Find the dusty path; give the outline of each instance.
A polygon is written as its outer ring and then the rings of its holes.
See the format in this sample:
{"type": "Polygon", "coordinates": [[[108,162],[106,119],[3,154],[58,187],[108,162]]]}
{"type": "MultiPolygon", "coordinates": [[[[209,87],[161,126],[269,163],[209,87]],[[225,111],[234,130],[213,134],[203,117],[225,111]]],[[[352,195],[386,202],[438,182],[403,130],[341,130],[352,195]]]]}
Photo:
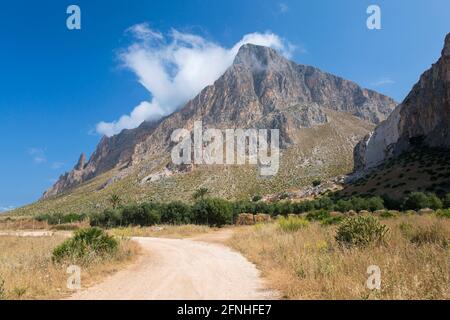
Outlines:
{"type": "Polygon", "coordinates": [[[176,300],[187,299],[267,299],[275,297],[274,293],[264,289],[257,269],[240,254],[220,244],[204,242],[202,237],[186,239],[144,238],[132,238],[142,246],[142,255],[136,263],[125,270],[120,271],[99,284],[75,294],[70,298],[83,300],[110,299],[137,299],[141,300],[152,299],[172,299],[176,300]]]}

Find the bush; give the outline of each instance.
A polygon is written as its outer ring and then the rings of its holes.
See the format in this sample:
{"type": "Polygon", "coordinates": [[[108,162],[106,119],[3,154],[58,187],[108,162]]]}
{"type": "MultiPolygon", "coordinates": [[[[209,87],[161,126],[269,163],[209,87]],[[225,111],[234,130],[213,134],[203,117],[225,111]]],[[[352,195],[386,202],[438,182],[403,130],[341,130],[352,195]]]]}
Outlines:
{"type": "Polygon", "coordinates": [[[100,217],[103,219],[101,224],[98,226],[110,227],[110,228],[122,225],[123,221],[123,211],[120,209],[108,209],[104,211],[102,216],[100,217]]]}
{"type": "Polygon", "coordinates": [[[384,200],[380,197],[372,197],[367,200],[368,210],[373,212],[374,211],[380,210],[384,209],[384,200]]]}
{"type": "Polygon", "coordinates": [[[429,199],[427,195],[421,192],[413,192],[407,196],[406,197],[403,204],[403,209],[410,210],[415,210],[420,209],[429,208],[430,204],[429,199]]]}
{"type": "Polygon", "coordinates": [[[292,213],[297,214],[299,214],[311,211],[315,209],[315,205],[313,201],[302,201],[304,202],[293,203],[292,206],[292,213]]]}
{"type": "Polygon", "coordinates": [[[334,207],[334,202],[329,197],[325,196],[315,200],[313,203],[315,209],[320,210],[325,210],[332,211],[334,207]]]}
{"type": "Polygon", "coordinates": [[[448,195],[447,193],[443,200],[443,207],[447,209],[450,209],[450,192],[448,195]]]}
{"type": "Polygon", "coordinates": [[[321,180],[314,180],[312,183],[313,186],[316,187],[322,184],[321,180]]]}
{"type": "Polygon", "coordinates": [[[429,194],[428,197],[429,204],[429,208],[434,209],[432,210],[437,210],[442,208],[443,207],[443,203],[442,202],[435,194],[429,194]]]}
{"type": "Polygon", "coordinates": [[[97,258],[102,258],[108,255],[111,255],[117,252],[118,248],[118,241],[113,237],[109,235],[104,231],[98,228],[88,228],[80,230],[75,233],[74,237],[65,241],[53,250],[53,261],[58,262],[66,260],[73,262],[85,263],[97,258]]]}
{"type": "Polygon", "coordinates": [[[148,204],[145,204],[141,207],[143,207],[146,217],[146,225],[149,226],[153,225],[158,224],[161,222],[161,216],[157,208],[148,204]]]}
{"type": "Polygon", "coordinates": [[[52,214],[45,214],[39,215],[33,218],[37,221],[45,221],[49,224],[51,225],[64,224],[70,223],[79,222],[83,221],[87,219],[87,215],[83,214],[74,214],[76,213],[69,214],[56,213],[52,214]]]}
{"type": "Polygon", "coordinates": [[[162,210],[161,217],[161,222],[166,223],[177,225],[184,224],[190,224],[192,219],[191,218],[191,210],[189,206],[182,203],[182,202],[177,201],[166,204],[162,210]]]}
{"type": "Polygon", "coordinates": [[[252,197],[252,201],[254,202],[257,202],[261,200],[262,198],[262,196],[258,194],[259,195],[255,195],[252,197]]]}
{"type": "Polygon", "coordinates": [[[402,201],[392,198],[389,195],[385,194],[382,197],[384,203],[384,207],[389,210],[400,210],[402,206],[402,201]]]}
{"type": "Polygon", "coordinates": [[[437,210],[436,215],[440,217],[450,218],[450,209],[439,209],[441,210],[437,210]]]}
{"type": "Polygon", "coordinates": [[[391,218],[396,216],[396,214],[393,214],[395,213],[389,210],[384,210],[380,215],[381,218],[391,218]]]}
{"type": "Polygon", "coordinates": [[[307,227],[309,224],[308,220],[301,218],[297,217],[293,217],[291,216],[287,218],[282,216],[277,221],[278,225],[280,229],[286,232],[295,232],[302,228],[307,227]]]}
{"type": "Polygon", "coordinates": [[[404,199],[403,208],[405,210],[415,210],[427,208],[430,208],[435,210],[440,209],[444,206],[442,202],[434,193],[425,194],[421,192],[412,192],[404,199]]]}
{"type": "Polygon", "coordinates": [[[131,205],[124,207],[122,210],[122,221],[125,226],[132,225],[139,225],[143,226],[146,225],[146,215],[144,210],[141,206],[135,205],[131,205]]]}
{"type": "Polygon", "coordinates": [[[338,243],[344,246],[349,247],[355,246],[358,247],[365,247],[371,245],[376,245],[385,243],[388,230],[387,226],[381,224],[378,219],[372,216],[358,216],[345,219],[338,228],[335,238],[338,243]]]}
{"type": "Polygon", "coordinates": [[[347,212],[353,209],[352,203],[348,200],[344,200],[340,199],[342,200],[338,200],[335,207],[335,210],[341,212],[347,212]]]}
{"type": "Polygon", "coordinates": [[[232,206],[226,201],[221,199],[215,198],[211,198],[209,199],[203,199],[195,203],[192,210],[194,221],[199,224],[203,224],[220,227],[226,224],[233,224],[233,213],[232,206]]]}

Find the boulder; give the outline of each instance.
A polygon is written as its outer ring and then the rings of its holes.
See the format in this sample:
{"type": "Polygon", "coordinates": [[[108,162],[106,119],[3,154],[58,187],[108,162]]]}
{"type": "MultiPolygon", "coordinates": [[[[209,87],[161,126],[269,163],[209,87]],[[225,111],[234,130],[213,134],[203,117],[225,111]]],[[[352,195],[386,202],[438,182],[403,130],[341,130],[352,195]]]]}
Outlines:
{"type": "Polygon", "coordinates": [[[253,214],[245,213],[241,213],[240,215],[239,213],[236,223],[238,225],[254,225],[255,223],[255,218],[253,214]]]}
{"type": "Polygon", "coordinates": [[[421,215],[426,214],[433,214],[436,212],[432,209],[428,208],[423,208],[425,209],[421,209],[417,212],[421,215]]]}
{"type": "Polygon", "coordinates": [[[266,223],[271,221],[271,216],[267,214],[258,214],[254,216],[254,219],[255,223],[266,223]]]}

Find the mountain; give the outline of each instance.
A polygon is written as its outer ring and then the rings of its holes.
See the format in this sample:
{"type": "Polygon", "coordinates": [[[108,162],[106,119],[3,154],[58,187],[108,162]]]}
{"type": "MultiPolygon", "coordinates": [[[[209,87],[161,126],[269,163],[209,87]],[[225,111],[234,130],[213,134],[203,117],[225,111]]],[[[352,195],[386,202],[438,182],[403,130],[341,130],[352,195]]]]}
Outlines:
{"type": "Polygon", "coordinates": [[[212,85],[205,88],[200,94],[190,101],[181,110],[157,123],[144,123],[136,129],[126,130],[110,138],[104,137],[87,164],[83,156],[72,171],[64,175],[44,194],[44,198],[59,194],[114,168],[126,168],[142,162],[168,149],[171,144],[169,138],[174,129],[192,126],[193,120],[202,120],[204,125],[219,128],[277,128],[281,130],[282,146],[291,143],[293,137],[292,130],[327,123],[327,117],[323,108],[349,113],[376,124],[385,119],[392,110],[394,103],[392,99],[372,91],[361,88],[354,83],[321,71],[313,67],[300,65],[286,59],[270,48],[248,44],[241,47],[232,66],[212,85]]]}
{"type": "Polygon", "coordinates": [[[113,137],[103,137],[89,161],[82,155],[73,170],[65,174],[43,195],[43,200],[23,210],[80,210],[90,210],[107,205],[107,196],[113,192],[119,193],[128,201],[141,201],[151,199],[164,201],[174,199],[189,200],[193,190],[201,186],[208,187],[214,195],[229,198],[243,198],[255,193],[272,193],[307,184],[317,177],[329,177],[348,172],[353,166],[352,151],[358,141],[391,113],[396,104],[391,98],[359,86],[355,83],[322,71],[314,67],[296,64],[270,48],[248,44],[241,47],[233,63],[219,79],[205,88],[182,108],[171,115],[156,122],[145,122],[135,129],[125,130],[113,137]],[[191,130],[196,120],[202,120],[204,128],[230,129],[264,128],[279,129],[282,148],[279,173],[273,178],[261,178],[253,165],[232,165],[220,166],[192,165],[176,166],[171,163],[170,153],[173,146],[170,137],[174,130],[180,128],[191,130]]]}
{"type": "Polygon", "coordinates": [[[450,33],[445,37],[445,42],[440,59],[428,70],[422,74],[419,81],[400,105],[396,107],[392,114],[371,133],[358,143],[354,150],[355,166],[355,171],[360,172],[377,166],[391,158],[397,156],[419,144],[423,147],[440,148],[450,149],[450,33]]]}
{"type": "Polygon", "coordinates": [[[366,195],[387,195],[393,199],[400,200],[413,191],[432,192],[441,197],[450,192],[450,33],[445,38],[444,47],[440,58],[429,70],[425,71],[404,100],[392,113],[387,120],[379,124],[373,132],[368,134],[354,148],[354,173],[348,178],[348,184],[341,193],[345,197],[353,194],[366,195]]]}

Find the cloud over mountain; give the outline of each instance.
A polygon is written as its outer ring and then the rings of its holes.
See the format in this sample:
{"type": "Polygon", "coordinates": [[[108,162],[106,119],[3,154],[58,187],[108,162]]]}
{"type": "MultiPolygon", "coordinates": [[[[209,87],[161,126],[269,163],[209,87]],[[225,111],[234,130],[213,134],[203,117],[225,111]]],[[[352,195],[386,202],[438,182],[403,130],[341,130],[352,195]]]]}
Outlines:
{"type": "Polygon", "coordinates": [[[133,43],[121,52],[119,56],[125,67],[135,73],[139,81],[151,94],[151,100],[142,102],[132,110],[130,114],[122,115],[117,121],[98,123],[96,127],[97,132],[103,135],[110,136],[114,135],[125,129],[137,128],[145,120],[156,120],[172,113],[193,97],[205,87],[214,83],[232,63],[240,47],[248,43],[271,47],[277,50],[287,57],[291,56],[294,46],[284,40],[275,34],[269,32],[247,34],[229,49],[195,34],[185,33],[172,29],[167,35],[151,29],[146,23],[133,26],[126,31],[133,37],[133,43]]]}

